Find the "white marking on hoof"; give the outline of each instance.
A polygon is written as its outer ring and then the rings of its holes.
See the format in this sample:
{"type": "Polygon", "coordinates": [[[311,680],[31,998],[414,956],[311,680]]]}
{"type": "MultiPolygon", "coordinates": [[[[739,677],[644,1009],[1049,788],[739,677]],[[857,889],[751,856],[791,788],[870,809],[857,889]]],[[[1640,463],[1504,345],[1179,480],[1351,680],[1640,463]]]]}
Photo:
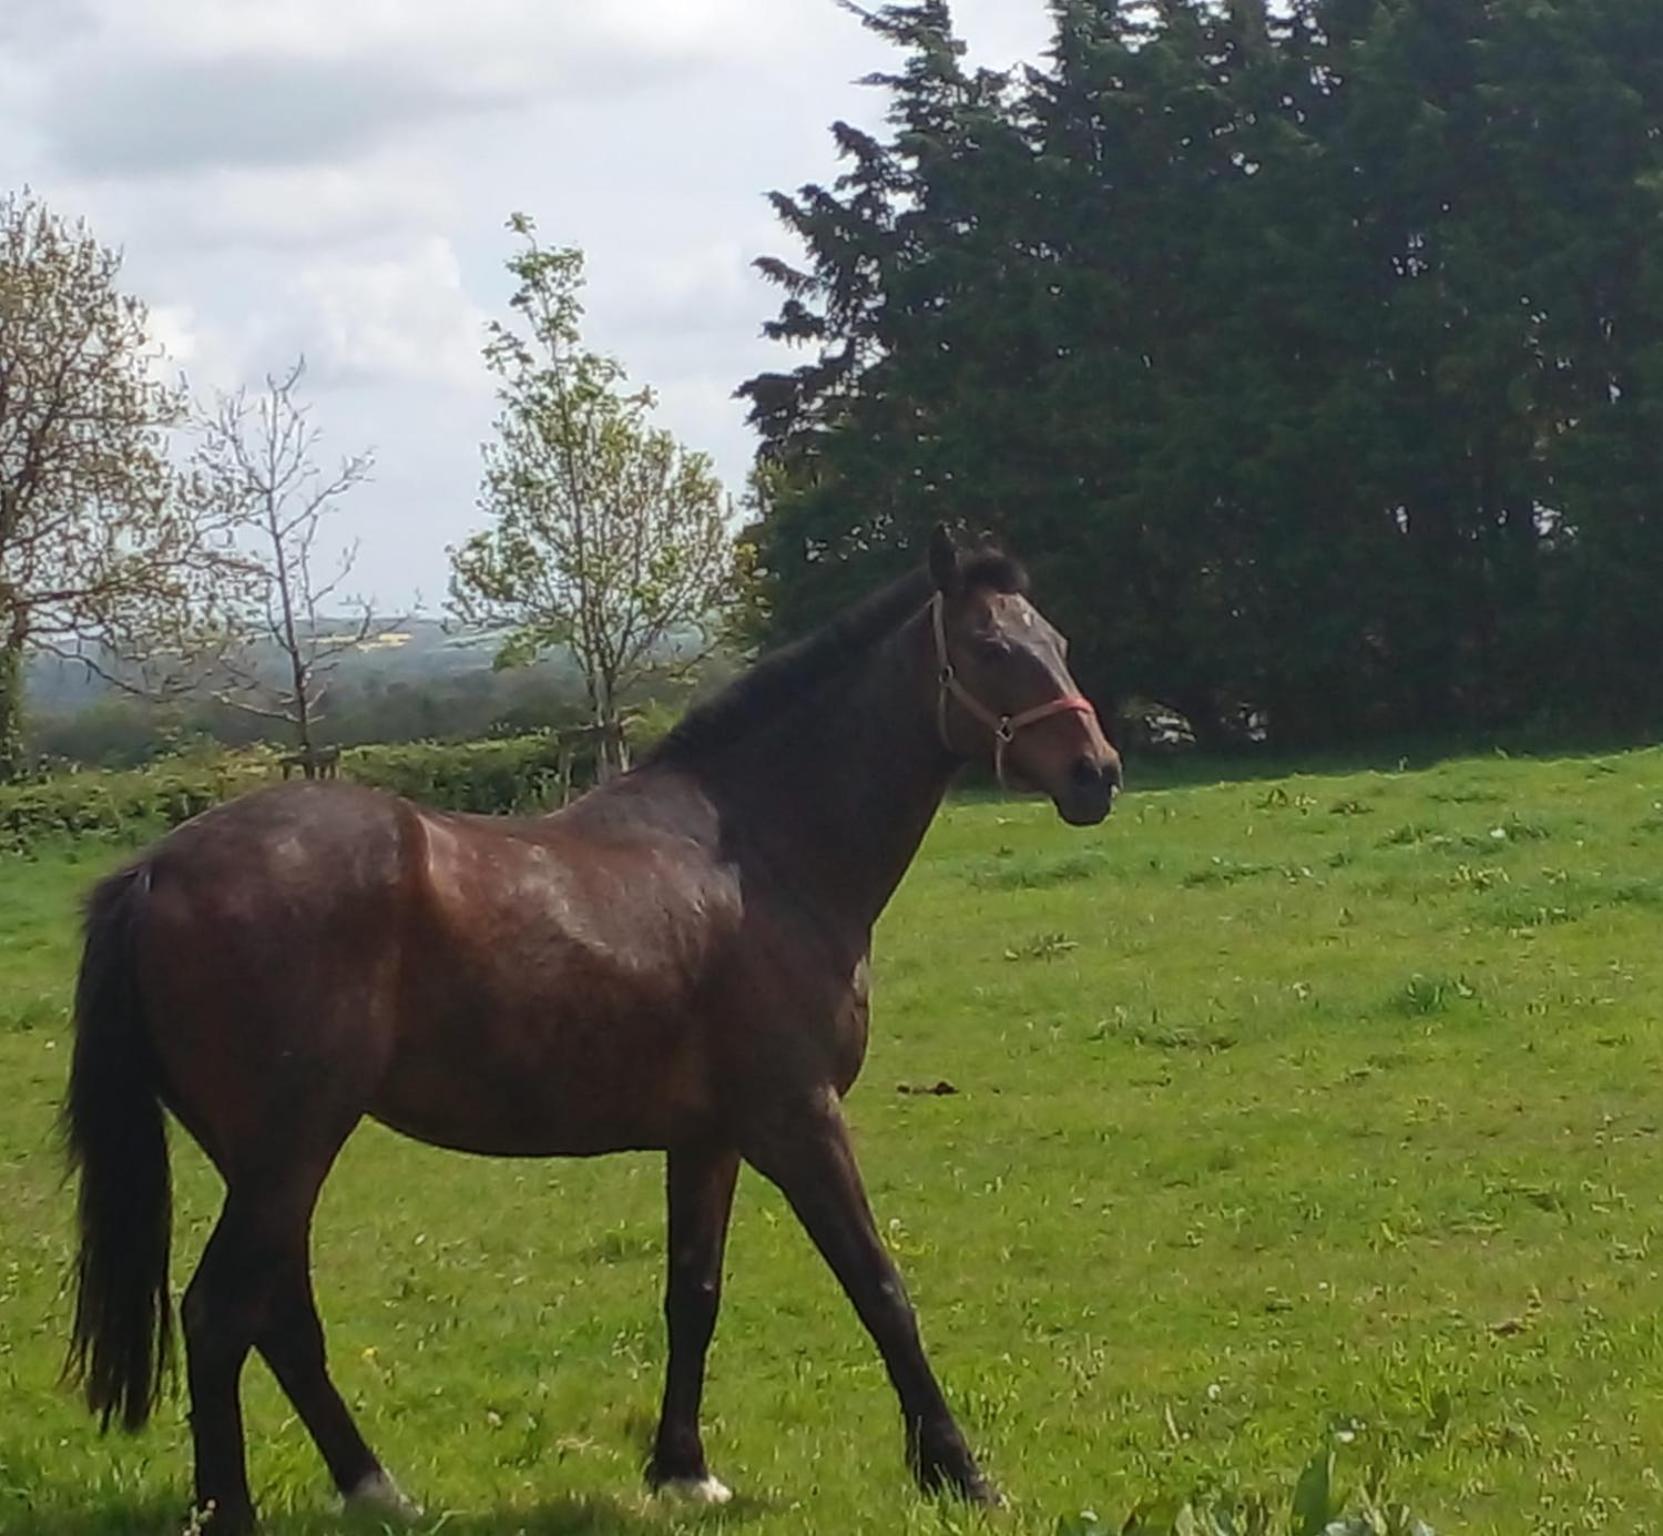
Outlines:
{"type": "Polygon", "coordinates": [[[688,1502],[712,1505],[724,1505],[732,1499],[732,1491],[716,1477],[708,1475],[702,1479],[682,1478],[669,1480],[660,1485],[657,1491],[660,1495],[681,1499],[688,1502]]]}
{"type": "Polygon", "coordinates": [[[384,1471],[378,1471],[367,1475],[342,1497],[349,1508],[361,1508],[388,1513],[410,1520],[420,1519],[423,1514],[422,1508],[401,1491],[391,1477],[384,1471]]]}

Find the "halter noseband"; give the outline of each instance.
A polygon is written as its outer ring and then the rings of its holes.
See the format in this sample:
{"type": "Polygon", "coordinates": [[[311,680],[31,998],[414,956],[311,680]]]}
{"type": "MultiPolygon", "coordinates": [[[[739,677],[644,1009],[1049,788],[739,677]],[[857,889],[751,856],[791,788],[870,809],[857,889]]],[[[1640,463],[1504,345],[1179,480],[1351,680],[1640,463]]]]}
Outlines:
{"type": "Polygon", "coordinates": [[[1092,704],[1081,694],[1066,694],[1015,715],[995,713],[974,696],[959,679],[949,654],[945,632],[943,595],[937,591],[931,602],[932,621],[938,661],[938,682],[937,723],[941,742],[951,752],[957,752],[949,735],[947,714],[949,695],[972,717],[991,730],[994,740],[994,765],[1001,788],[1006,784],[1004,765],[1005,752],[1018,731],[1059,713],[1072,712],[1096,720],[1096,713],[1092,704]]]}

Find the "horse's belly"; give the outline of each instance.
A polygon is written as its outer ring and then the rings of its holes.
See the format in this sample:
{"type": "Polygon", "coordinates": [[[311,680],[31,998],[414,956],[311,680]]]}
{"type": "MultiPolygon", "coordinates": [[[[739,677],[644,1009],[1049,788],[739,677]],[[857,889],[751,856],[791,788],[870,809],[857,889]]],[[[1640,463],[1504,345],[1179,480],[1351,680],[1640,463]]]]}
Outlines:
{"type": "Polygon", "coordinates": [[[666,1127],[613,1119],[601,1124],[578,1116],[550,1115],[525,1124],[458,1113],[454,1106],[439,1107],[390,1103],[371,1106],[371,1116],[395,1131],[430,1145],[487,1156],[522,1157],[585,1157],[623,1151],[660,1149],[682,1139],[666,1127]]]}
{"type": "Polygon", "coordinates": [[[404,1134],[442,1146],[495,1155],[556,1156],[663,1147],[695,1137],[712,1113],[709,1065],[695,1017],[681,1010],[665,1010],[656,999],[619,998],[610,1009],[591,1004],[577,1016],[563,1018],[552,1008],[521,1007],[480,1010],[468,1016],[430,1015],[401,1030],[398,1045],[368,1112],[404,1134]]]}

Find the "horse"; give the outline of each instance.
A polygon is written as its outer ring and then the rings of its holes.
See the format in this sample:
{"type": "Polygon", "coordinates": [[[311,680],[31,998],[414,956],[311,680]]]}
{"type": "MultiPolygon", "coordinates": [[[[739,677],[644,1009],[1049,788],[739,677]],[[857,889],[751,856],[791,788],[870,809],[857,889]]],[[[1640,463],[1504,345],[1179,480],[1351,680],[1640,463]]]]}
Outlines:
{"type": "Polygon", "coordinates": [[[253,1527],[238,1383],[251,1349],[263,1355],[348,1503],[417,1513],[367,1444],[331,1379],[310,1277],[309,1228],[320,1189],[344,1141],[365,1115],[420,1141],[479,1154],[541,1158],[656,1149],[666,1153],[668,1357],[660,1418],[645,1473],[650,1487],[717,1503],[730,1493],[708,1468],[699,1422],[706,1353],[717,1321],[726,1231],[742,1159],[779,1187],[875,1341],[900,1405],[906,1461],[921,1489],[998,1502],[927,1361],[913,1309],[872,1217],[840,1108],[866,1053],[871,930],[909,865],[957,770],[979,758],[1049,796],[1064,821],[1085,827],[1103,821],[1121,784],[1121,762],[1068,671],[1065,641],[1030,601],[1021,567],[994,548],[962,549],[939,527],[921,564],[694,707],[634,769],[542,818],[448,814],[346,782],[274,785],[212,809],[175,829],[89,894],[65,1119],[79,1221],[68,1373],[103,1426],[141,1427],[159,1402],[172,1348],[167,1112],[199,1143],[225,1183],[224,1204],[181,1303],[197,1517],[217,1536],[253,1527]]]}

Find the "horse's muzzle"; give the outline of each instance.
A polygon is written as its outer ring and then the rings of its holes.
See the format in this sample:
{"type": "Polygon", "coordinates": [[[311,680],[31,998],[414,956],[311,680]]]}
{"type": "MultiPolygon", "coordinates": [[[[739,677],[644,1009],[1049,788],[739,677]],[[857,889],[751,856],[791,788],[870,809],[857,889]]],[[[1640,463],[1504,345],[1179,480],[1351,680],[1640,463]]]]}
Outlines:
{"type": "Polygon", "coordinates": [[[1121,788],[1122,772],[1119,757],[1111,753],[1105,756],[1081,756],[1071,768],[1066,782],[1053,797],[1059,814],[1065,822],[1077,826],[1097,825],[1107,817],[1121,788]]]}

